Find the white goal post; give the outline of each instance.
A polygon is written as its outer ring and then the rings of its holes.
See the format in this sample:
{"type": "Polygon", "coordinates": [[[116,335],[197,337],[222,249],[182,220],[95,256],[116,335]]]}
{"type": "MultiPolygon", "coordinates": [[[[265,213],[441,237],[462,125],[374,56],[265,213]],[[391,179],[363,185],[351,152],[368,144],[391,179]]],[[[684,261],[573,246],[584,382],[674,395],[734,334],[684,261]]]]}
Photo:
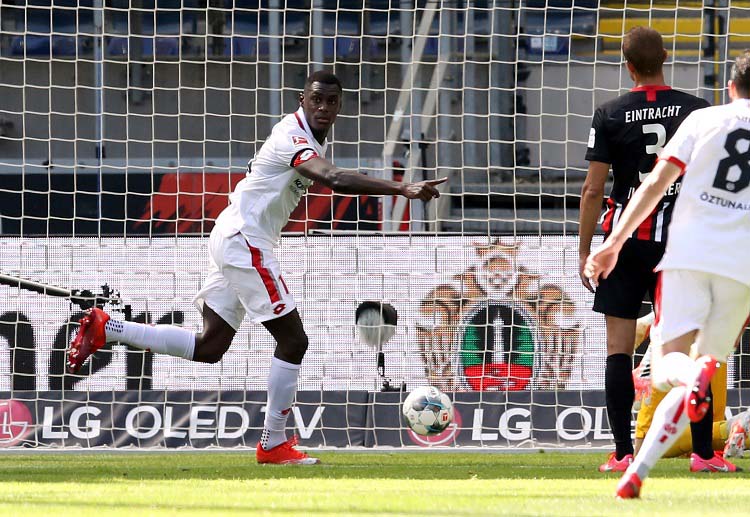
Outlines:
{"type": "MultiPolygon", "coordinates": [[[[610,442],[603,397],[605,342],[604,321],[590,310],[593,297],[578,280],[577,221],[587,139],[594,107],[631,87],[618,47],[629,27],[645,23],[661,30],[670,56],[665,70],[669,84],[720,104],[731,58],[750,43],[750,3],[715,0],[51,0],[0,4],[0,250],[0,447],[255,447],[262,425],[266,380],[274,343],[262,327],[244,323],[223,361],[209,366],[114,345],[100,351],[78,377],[63,373],[64,349],[81,313],[80,292],[113,311],[114,317],[200,329],[200,316],[190,302],[206,277],[206,236],[250,159],[283,114],[293,111],[306,76],[319,67],[333,70],[344,83],[344,107],[331,133],[330,159],[338,165],[399,182],[448,177],[439,200],[428,204],[401,198],[337,196],[314,186],[290,220],[278,251],[283,273],[298,303],[310,339],[292,425],[306,446],[606,447],[610,442]],[[446,433],[426,439],[407,432],[399,417],[400,391],[431,383],[453,398],[458,418],[446,433]],[[383,346],[384,361],[358,338],[353,315],[364,301],[388,302],[399,312],[396,335],[383,346]],[[13,277],[51,287],[29,291],[13,277]]],[[[746,336],[729,364],[729,413],[747,404],[750,369],[746,336]]]]}

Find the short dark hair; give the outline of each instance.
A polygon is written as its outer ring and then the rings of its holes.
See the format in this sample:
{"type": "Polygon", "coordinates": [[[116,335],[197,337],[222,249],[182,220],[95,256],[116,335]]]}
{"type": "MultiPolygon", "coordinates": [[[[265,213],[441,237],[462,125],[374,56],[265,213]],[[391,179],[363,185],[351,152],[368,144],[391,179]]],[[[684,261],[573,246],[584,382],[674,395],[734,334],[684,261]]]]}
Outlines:
{"type": "Polygon", "coordinates": [[[750,97],[750,50],[746,50],[737,57],[732,67],[730,77],[734,84],[739,95],[744,98],[750,97]]]}
{"type": "Polygon", "coordinates": [[[622,49],[623,54],[626,60],[632,64],[638,74],[648,77],[653,76],[661,72],[665,57],[665,53],[662,36],[658,31],[652,28],[643,26],[637,26],[628,31],[623,38],[622,49]]]}
{"type": "Polygon", "coordinates": [[[335,85],[343,92],[343,88],[341,83],[339,79],[332,73],[328,71],[324,70],[319,70],[314,72],[308,76],[305,82],[304,87],[306,89],[312,85],[312,83],[317,82],[324,84],[335,85]]]}

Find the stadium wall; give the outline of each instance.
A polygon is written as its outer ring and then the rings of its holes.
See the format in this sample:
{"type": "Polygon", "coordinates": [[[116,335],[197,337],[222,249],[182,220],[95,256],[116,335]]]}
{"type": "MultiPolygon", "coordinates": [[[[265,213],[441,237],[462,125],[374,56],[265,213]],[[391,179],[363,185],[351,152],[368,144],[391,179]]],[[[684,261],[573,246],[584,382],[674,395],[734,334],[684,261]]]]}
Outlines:
{"type": "MultiPolygon", "coordinates": [[[[379,390],[382,381],[376,370],[376,352],[359,341],[354,323],[355,308],[365,299],[391,303],[400,314],[396,336],[385,345],[386,373],[396,386],[405,381],[408,389],[429,383],[447,391],[496,391],[597,390],[603,387],[605,329],[602,318],[590,310],[593,295],[583,288],[578,277],[577,236],[538,235],[499,238],[474,236],[300,236],[283,237],[277,253],[284,277],[297,302],[311,342],[299,380],[300,390],[379,390]]],[[[6,368],[0,371],[0,390],[62,391],[183,390],[264,390],[274,342],[261,326],[244,322],[224,359],[214,366],[131,349],[116,343],[98,353],[79,376],[64,375],[64,350],[81,314],[64,299],[43,296],[13,287],[0,286],[0,355],[6,368]]],[[[209,259],[205,238],[181,237],[82,237],[0,238],[4,273],[65,288],[96,290],[105,283],[121,295],[121,304],[107,308],[116,311],[128,304],[134,321],[178,324],[199,332],[202,318],[191,302],[206,274],[209,259]]],[[[730,385],[739,387],[749,378],[743,352],[729,364],[730,385]]]]}
{"type": "MultiPolygon", "coordinates": [[[[610,447],[611,443],[603,391],[572,391],[527,393],[456,393],[454,400],[454,422],[443,433],[429,437],[419,436],[402,424],[400,413],[404,394],[356,391],[298,392],[291,425],[305,447],[382,447],[421,446],[530,448],[547,447],[610,447]]],[[[207,392],[161,391],[53,392],[0,392],[0,448],[41,447],[164,448],[255,447],[262,431],[266,392],[211,391],[207,392]]],[[[750,389],[728,391],[727,418],[750,404],[750,389]]]]}

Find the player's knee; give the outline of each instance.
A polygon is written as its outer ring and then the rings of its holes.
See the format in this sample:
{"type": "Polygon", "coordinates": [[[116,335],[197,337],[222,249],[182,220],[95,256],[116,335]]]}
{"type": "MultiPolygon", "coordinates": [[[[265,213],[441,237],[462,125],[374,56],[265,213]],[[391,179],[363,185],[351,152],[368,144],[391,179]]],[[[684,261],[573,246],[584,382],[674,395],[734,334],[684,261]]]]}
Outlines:
{"type": "Polygon", "coordinates": [[[672,381],[668,371],[662,368],[663,369],[654,369],[652,372],[652,389],[660,392],[665,393],[669,392],[675,385],[672,381]]]}
{"type": "Polygon", "coordinates": [[[231,344],[231,339],[228,343],[224,340],[210,339],[199,339],[196,340],[196,346],[193,358],[194,361],[199,362],[213,364],[219,362],[231,344]]]}
{"type": "Polygon", "coordinates": [[[303,333],[298,336],[287,340],[283,343],[279,343],[276,348],[275,357],[291,364],[301,364],[303,358],[307,350],[309,344],[309,340],[306,334],[303,333]]]}

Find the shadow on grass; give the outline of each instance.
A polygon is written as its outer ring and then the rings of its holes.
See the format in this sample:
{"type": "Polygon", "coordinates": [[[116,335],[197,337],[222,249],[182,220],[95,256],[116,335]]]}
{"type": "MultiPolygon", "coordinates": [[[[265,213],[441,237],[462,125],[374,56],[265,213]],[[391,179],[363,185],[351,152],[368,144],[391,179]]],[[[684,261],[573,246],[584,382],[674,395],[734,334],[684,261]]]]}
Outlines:
{"type": "MultiPolygon", "coordinates": [[[[304,479],[362,479],[457,480],[474,478],[481,479],[617,479],[619,473],[601,474],[596,470],[604,456],[600,453],[493,454],[471,453],[467,454],[453,453],[426,454],[422,453],[338,453],[334,452],[312,453],[322,459],[322,465],[302,466],[257,465],[253,451],[246,453],[201,453],[95,454],[14,454],[0,455],[0,482],[62,482],[91,483],[117,479],[173,480],[304,479]]],[[[673,477],[696,477],[688,469],[687,458],[661,460],[652,474],[654,478],[664,474],[673,477]]],[[[750,471],[731,475],[750,478],[750,471]]]]}

